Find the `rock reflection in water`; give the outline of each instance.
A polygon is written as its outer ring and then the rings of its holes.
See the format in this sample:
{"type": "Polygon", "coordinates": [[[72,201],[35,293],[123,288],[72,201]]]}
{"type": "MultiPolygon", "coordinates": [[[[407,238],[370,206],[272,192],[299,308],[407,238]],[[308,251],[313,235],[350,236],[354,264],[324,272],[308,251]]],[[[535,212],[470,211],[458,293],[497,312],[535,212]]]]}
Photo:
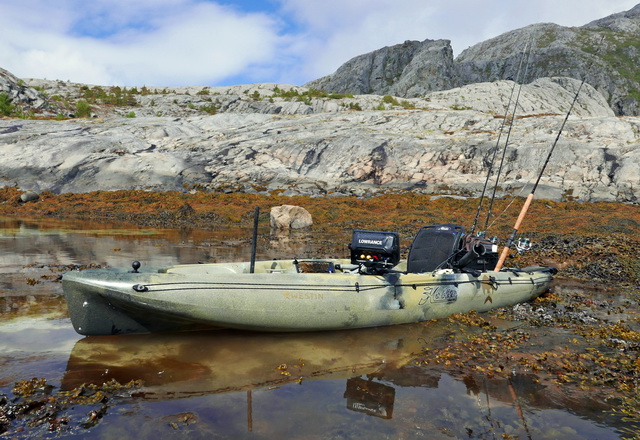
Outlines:
{"type": "MultiPolygon", "coordinates": [[[[45,265],[95,264],[116,267],[129,267],[132,260],[139,260],[144,264],[158,266],[204,262],[249,261],[251,252],[251,230],[246,227],[228,227],[211,230],[179,230],[146,228],[129,225],[53,220],[25,220],[0,218],[0,273],[8,273],[36,262],[45,265]]],[[[296,232],[284,237],[273,236],[268,226],[260,227],[257,259],[318,257],[318,245],[309,241],[307,232],[296,232]]],[[[315,235],[316,241],[328,238],[315,235]]]]}
{"type": "Polygon", "coordinates": [[[208,430],[231,436],[249,432],[296,438],[316,435],[341,438],[401,437],[454,438],[501,438],[504,434],[522,438],[619,438],[607,425],[613,426],[620,421],[607,415],[605,406],[590,399],[588,394],[570,396],[560,388],[547,388],[532,374],[520,374],[507,378],[487,378],[484,374],[456,376],[455,370],[426,367],[413,363],[414,355],[424,348],[437,349],[447,343],[448,326],[437,322],[383,328],[308,334],[260,334],[224,330],[189,334],[88,337],[78,341],[70,355],[62,383],[62,389],[70,390],[87,383],[99,384],[115,379],[121,383],[141,379],[145,385],[133,396],[140,405],[160,404],[186,411],[204,433],[208,430]],[[224,406],[227,416],[222,420],[214,414],[224,406]]]}
{"type": "Polygon", "coordinates": [[[99,384],[114,379],[121,383],[142,378],[145,384],[145,398],[162,399],[168,396],[176,397],[246,390],[276,386],[297,381],[344,378],[375,373],[382,366],[405,364],[422,349],[427,341],[442,337],[444,326],[403,325],[390,327],[348,331],[293,334],[254,333],[223,330],[199,333],[134,335],[105,337],[87,337],[77,342],[71,354],[62,385],[64,389],[72,389],[84,383],[99,384]]]}

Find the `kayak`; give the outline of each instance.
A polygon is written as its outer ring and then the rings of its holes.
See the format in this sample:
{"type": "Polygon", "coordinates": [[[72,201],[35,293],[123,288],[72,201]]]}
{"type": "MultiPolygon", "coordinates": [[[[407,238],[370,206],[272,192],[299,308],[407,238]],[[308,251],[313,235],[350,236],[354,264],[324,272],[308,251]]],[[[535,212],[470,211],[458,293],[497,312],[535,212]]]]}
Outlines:
{"type": "Polygon", "coordinates": [[[135,261],[130,269],[93,269],[64,273],[62,280],[63,288],[74,330],[83,335],[108,335],[224,328],[273,332],[325,331],[375,327],[420,322],[472,311],[482,312],[531,300],[548,290],[556,268],[545,266],[491,270],[497,254],[497,246],[488,241],[468,236],[461,227],[453,225],[430,225],[422,228],[414,240],[406,260],[401,260],[397,233],[355,230],[350,247],[351,259],[293,259],[223,263],[173,265],[164,267],[144,266],[135,261]]]}

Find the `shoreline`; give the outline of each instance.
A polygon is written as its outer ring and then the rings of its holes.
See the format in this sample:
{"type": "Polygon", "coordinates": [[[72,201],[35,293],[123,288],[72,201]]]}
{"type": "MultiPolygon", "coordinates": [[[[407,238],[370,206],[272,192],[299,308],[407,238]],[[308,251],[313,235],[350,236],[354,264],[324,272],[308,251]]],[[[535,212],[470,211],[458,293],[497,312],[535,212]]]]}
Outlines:
{"type": "MultiPolygon", "coordinates": [[[[262,226],[269,224],[269,212],[272,207],[287,204],[301,206],[310,212],[314,223],[310,230],[342,238],[353,229],[390,230],[400,232],[402,248],[408,247],[418,229],[427,224],[452,223],[461,224],[468,229],[477,212],[478,199],[443,196],[421,195],[408,192],[400,192],[367,198],[351,196],[327,197],[265,195],[238,193],[193,192],[128,190],[62,194],[42,193],[35,201],[20,202],[21,190],[15,187],[0,188],[0,216],[27,218],[62,218],[89,221],[122,222],[139,226],[166,229],[213,229],[228,226],[251,227],[255,207],[261,207],[260,221],[262,226]]],[[[533,249],[521,256],[510,254],[514,265],[544,264],[556,266],[560,271],[559,275],[588,280],[620,283],[640,291],[640,262],[637,255],[640,244],[640,208],[634,205],[611,202],[589,202],[534,200],[518,235],[531,238],[534,244],[533,249]]],[[[495,199],[488,236],[498,236],[502,244],[512,230],[524,198],[495,199]]],[[[481,231],[487,215],[483,208],[478,224],[481,231]]],[[[326,245],[328,253],[343,242],[326,245]]]]}

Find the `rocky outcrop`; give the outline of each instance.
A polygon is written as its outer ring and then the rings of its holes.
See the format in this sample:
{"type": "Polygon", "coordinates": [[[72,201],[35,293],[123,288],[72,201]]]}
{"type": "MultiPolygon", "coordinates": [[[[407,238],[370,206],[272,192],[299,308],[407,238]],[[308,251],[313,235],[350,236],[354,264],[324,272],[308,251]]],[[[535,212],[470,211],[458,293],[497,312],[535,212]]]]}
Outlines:
{"type": "Polygon", "coordinates": [[[630,10],[595,21],[581,27],[570,28],[552,24],[536,24],[512,31],[473,46],[463,51],[454,61],[449,41],[445,40],[408,41],[403,44],[381,49],[349,60],[333,74],[305,84],[330,92],[351,93],[355,94],[372,93],[402,97],[419,97],[433,91],[444,90],[463,85],[509,79],[527,83],[539,78],[561,76],[584,80],[600,91],[617,115],[640,115],[640,4],[630,10]]]}
{"type": "Polygon", "coordinates": [[[619,115],[640,115],[640,39],[638,32],[626,31],[640,27],[640,4],[630,11],[603,19],[578,28],[569,28],[551,24],[537,24],[509,32],[474,46],[462,52],[455,60],[456,69],[462,84],[467,84],[511,78],[527,82],[543,77],[564,76],[584,80],[596,88],[607,100],[612,109],[619,115]]]}
{"type": "Polygon", "coordinates": [[[406,41],[402,44],[384,48],[354,58],[343,65],[333,74],[305,84],[305,87],[315,88],[336,93],[390,95],[411,98],[421,96],[436,90],[446,90],[458,84],[453,64],[453,53],[449,40],[426,40],[422,42],[414,41],[406,41]]]}
{"type": "MultiPolygon", "coordinates": [[[[480,194],[514,85],[510,80],[466,86],[399,103],[388,102],[376,95],[335,98],[305,98],[286,101],[276,85],[254,85],[261,92],[244,94],[230,106],[276,105],[285,108],[286,103],[307,109],[302,113],[225,112],[212,115],[189,107],[173,107],[173,100],[205,99],[195,91],[173,96],[154,95],[141,95],[140,99],[157,99],[156,105],[135,106],[136,118],[104,113],[103,117],[63,120],[0,120],[0,182],[36,191],[73,192],[120,189],[240,191],[251,192],[280,191],[286,194],[366,194],[401,189],[430,193],[480,194]],[[348,110],[357,106],[364,111],[348,110]]],[[[640,119],[636,117],[616,117],[600,94],[585,84],[536,195],[545,198],[638,202],[640,179],[640,119]]],[[[523,85],[511,133],[500,185],[504,193],[517,193],[535,178],[581,82],[566,78],[554,78],[523,85]]],[[[220,88],[209,95],[224,102],[238,91],[220,88]]],[[[506,138],[506,130],[502,132],[502,146],[506,138]]]]}
{"type": "Polygon", "coordinates": [[[584,26],[584,28],[605,29],[616,32],[628,33],[632,35],[640,35],[640,22],[639,18],[640,14],[640,3],[628,11],[617,13],[601,19],[596,20],[584,26]]]}
{"type": "Polygon", "coordinates": [[[26,113],[34,111],[41,111],[46,109],[49,104],[43,95],[33,88],[26,85],[24,81],[20,80],[12,74],[4,69],[0,68],[0,94],[6,94],[10,101],[13,113],[26,113]]]}

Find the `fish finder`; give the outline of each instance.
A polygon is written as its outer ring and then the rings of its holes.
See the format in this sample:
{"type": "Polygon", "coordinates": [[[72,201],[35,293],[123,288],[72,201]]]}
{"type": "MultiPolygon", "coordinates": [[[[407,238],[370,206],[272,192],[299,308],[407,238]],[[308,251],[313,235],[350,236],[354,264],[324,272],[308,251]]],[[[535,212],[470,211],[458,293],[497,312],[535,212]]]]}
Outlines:
{"type": "Polygon", "coordinates": [[[389,232],[358,230],[353,230],[352,240],[349,246],[351,259],[351,263],[364,266],[373,272],[380,272],[390,269],[398,264],[400,260],[400,242],[398,233],[394,232],[389,232]]]}

